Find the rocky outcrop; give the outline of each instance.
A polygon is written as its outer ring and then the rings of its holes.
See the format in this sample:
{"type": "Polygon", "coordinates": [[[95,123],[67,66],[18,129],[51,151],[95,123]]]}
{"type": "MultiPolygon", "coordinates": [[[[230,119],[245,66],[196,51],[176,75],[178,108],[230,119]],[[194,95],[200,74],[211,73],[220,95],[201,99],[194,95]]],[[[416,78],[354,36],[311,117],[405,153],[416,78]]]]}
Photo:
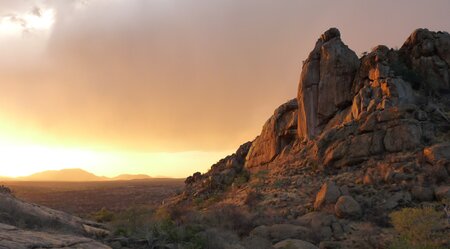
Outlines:
{"type": "Polygon", "coordinates": [[[413,52],[421,46],[432,46],[425,45],[427,39],[431,39],[433,44],[437,44],[436,39],[447,40],[448,33],[436,33],[425,30],[419,30],[414,32],[399,51],[390,49],[385,46],[377,46],[372,51],[361,58],[361,62],[352,84],[352,90],[353,98],[351,106],[341,110],[328,122],[322,133],[318,135],[316,144],[317,158],[324,168],[334,167],[338,168],[358,164],[371,158],[386,154],[410,151],[414,152],[435,141],[436,137],[440,133],[448,133],[449,128],[446,105],[437,105],[432,102],[448,98],[449,85],[446,83],[448,68],[443,61],[439,62],[438,58],[446,51],[450,50],[448,43],[444,42],[439,43],[440,53],[434,48],[427,52],[413,52]],[[424,60],[424,54],[435,57],[436,63],[424,63],[414,66],[415,60],[424,60]],[[430,89],[441,89],[435,93],[436,98],[428,97],[430,89]]]}
{"type": "Polygon", "coordinates": [[[68,235],[42,232],[22,230],[16,227],[0,223],[0,248],[28,249],[29,248],[51,248],[84,249],[108,249],[109,247],[91,239],[72,235],[68,235]]]}
{"type": "Polygon", "coordinates": [[[432,32],[427,29],[418,29],[413,32],[403,45],[400,50],[401,55],[404,57],[408,65],[418,76],[417,80],[423,81],[421,85],[422,87],[434,92],[442,91],[448,91],[450,87],[450,76],[449,72],[450,60],[450,35],[446,32],[432,32]]]}
{"type": "MultiPolygon", "coordinates": [[[[298,90],[297,107],[293,99],[279,107],[265,124],[261,133],[251,144],[246,145],[245,159],[240,157],[239,171],[233,171],[227,166],[234,156],[228,157],[212,167],[206,174],[197,173],[187,179],[187,190],[193,194],[221,190],[222,203],[230,203],[263,213],[269,221],[263,219],[252,232],[254,236],[262,237],[273,242],[296,239],[313,242],[321,248],[387,248],[393,231],[383,231],[389,224],[389,213],[404,207],[421,207],[423,202],[432,202],[438,206],[450,197],[450,100],[449,67],[450,35],[445,32],[432,32],[425,29],[416,30],[399,50],[380,45],[359,58],[342,42],[338,29],[330,29],[321,36],[303,66],[298,90]],[[246,182],[238,187],[226,188],[232,179],[236,180],[245,175],[246,182]]],[[[450,242],[442,242],[447,246],[450,242]]]]}
{"type": "Polygon", "coordinates": [[[273,160],[287,146],[291,145],[296,138],[297,132],[297,113],[298,105],[296,99],[292,99],[276,109],[274,113],[264,125],[261,134],[253,141],[247,156],[245,166],[247,169],[265,164],[273,160]]]}
{"type": "Polygon", "coordinates": [[[25,202],[16,198],[9,192],[0,193],[0,248],[78,248],[84,249],[105,248],[110,248],[85,236],[100,238],[109,235],[109,231],[100,224],[73,216],[66,213],[38,205],[25,202]]]}
{"type": "Polygon", "coordinates": [[[0,193],[0,222],[16,226],[19,226],[26,229],[37,228],[43,231],[63,230],[69,233],[78,234],[89,234],[89,231],[94,231],[99,232],[100,230],[104,233],[108,233],[101,224],[70,215],[64,212],[52,209],[42,206],[25,202],[16,198],[9,194],[4,194],[0,193]]]}
{"type": "Polygon", "coordinates": [[[328,121],[340,110],[349,105],[352,99],[351,90],[353,79],[359,64],[359,60],[355,53],[346,46],[341,40],[339,30],[332,28],[325,32],[317,41],[314,49],[303,64],[297,99],[299,107],[298,116],[298,133],[300,138],[312,138],[319,134],[328,121]]]}
{"type": "Polygon", "coordinates": [[[186,196],[206,196],[217,191],[223,190],[230,186],[238,176],[247,177],[244,170],[244,166],[246,161],[246,158],[252,144],[251,142],[247,142],[239,147],[235,153],[222,159],[211,167],[209,171],[204,174],[197,172],[190,176],[185,180],[186,186],[186,190],[185,192],[186,196]]]}

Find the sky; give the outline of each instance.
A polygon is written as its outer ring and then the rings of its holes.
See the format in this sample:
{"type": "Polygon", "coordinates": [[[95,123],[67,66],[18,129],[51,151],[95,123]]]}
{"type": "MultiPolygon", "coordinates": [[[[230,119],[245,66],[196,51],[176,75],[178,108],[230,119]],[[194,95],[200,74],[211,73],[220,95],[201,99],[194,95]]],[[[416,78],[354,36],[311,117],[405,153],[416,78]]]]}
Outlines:
{"type": "Polygon", "coordinates": [[[450,31],[450,1],[387,0],[371,1],[356,0],[280,1],[262,0],[0,0],[0,176],[22,176],[48,169],[81,168],[99,175],[113,176],[123,173],[143,173],[155,176],[185,177],[196,171],[204,172],[219,159],[235,151],[240,144],[255,138],[276,107],[296,96],[301,65],[321,33],[331,27],[338,27],[345,43],[359,55],[379,44],[399,48],[414,29],[421,27],[437,30],[450,31]]]}

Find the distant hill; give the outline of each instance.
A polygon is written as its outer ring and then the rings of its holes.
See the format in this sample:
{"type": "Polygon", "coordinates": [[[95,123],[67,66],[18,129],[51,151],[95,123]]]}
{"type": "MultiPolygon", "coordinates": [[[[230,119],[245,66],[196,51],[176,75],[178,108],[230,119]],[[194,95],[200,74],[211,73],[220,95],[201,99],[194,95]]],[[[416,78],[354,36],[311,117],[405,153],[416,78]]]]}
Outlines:
{"type": "Polygon", "coordinates": [[[52,181],[69,182],[108,181],[119,181],[136,180],[155,179],[149,175],[143,174],[122,174],[118,176],[109,178],[111,177],[98,176],[94,174],[84,170],[77,168],[71,168],[73,169],[51,170],[36,173],[29,176],[19,177],[15,178],[5,177],[0,176],[0,181],[52,181]]]}
{"type": "Polygon", "coordinates": [[[120,175],[109,179],[114,180],[135,180],[148,179],[153,178],[148,175],[144,174],[122,174],[120,175]]]}
{"type": "Polygon", "coordinates": [[[24,177],[18,177],[17,180],[28,181],[84,181],[103,181],[110,180],[106,177],[102,177],[98,176],[84,170],[75,168],[75,169],[50,170],[37,173],[24,177]]]}

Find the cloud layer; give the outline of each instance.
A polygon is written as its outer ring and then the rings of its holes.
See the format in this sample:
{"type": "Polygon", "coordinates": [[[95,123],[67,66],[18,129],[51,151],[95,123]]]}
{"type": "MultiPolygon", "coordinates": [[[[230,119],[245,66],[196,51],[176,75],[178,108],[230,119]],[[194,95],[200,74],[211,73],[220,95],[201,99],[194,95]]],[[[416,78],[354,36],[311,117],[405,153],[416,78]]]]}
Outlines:
{"type": "MultiPolygon", "coordinates": [[[[450,30],[450,18],[446,12],[450,7],[449,1],[434,1],[433,5],[418,1],[379,1],[372,3],[357,1],[268,1],[264,0],[238,1],[211,0],[185,1],[166,0],[144,1],[133,0],[63,1],[0,1],[0,15],[18,18],[23,12],[39,16],[48,9],[55,10],[55,18],[51,31],[38,31],[32,36],[0,37],[0,58],[0,118],[25,129],[33,129],[47,135],[51,141],[87,146],[149,151],[229,150],[257,135],[265,120],[279,104],[295,96],[300,66],[319,34],[332,25],[339,27],[346,42],[359,53],[378,43],[387,41],[390,46],[400,46],[408,34],[418,27],[450,30]],[[410,6],[406,13],[404,4],[410,6]]],[[[23,27],[26,31],[30,24],[24,23],[23,27]]]]}

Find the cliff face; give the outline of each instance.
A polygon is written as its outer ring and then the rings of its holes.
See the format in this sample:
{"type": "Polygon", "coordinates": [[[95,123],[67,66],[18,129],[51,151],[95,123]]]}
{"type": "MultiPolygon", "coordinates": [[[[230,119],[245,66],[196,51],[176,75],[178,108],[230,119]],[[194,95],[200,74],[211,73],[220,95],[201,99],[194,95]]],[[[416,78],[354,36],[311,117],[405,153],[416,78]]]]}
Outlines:
{"type": "Polygon", "coordinates": [[[253,141],[246,159],[245,167],[249,169],[258,166],[269,163],[287,147],[292,145],[296,138],[297,134],[297,125],[298,107],[297,100],[294,99],[287,102],[276,109],[272,117],[270,117],[263,127],[261,134],[253,141]]]}
{"type": "Polygon", "coordinates": [[[298,91],[298,95],[297,99],[299,107],[298,126],[298,133],[300,138],[305,138],[310,139],[318,135],[329,120],[342,108],[348,106],[352,99],[351,91],[352,82],[359,65],[359,60],[355,53],[351,50],[341,41],[340,33],[337,29],[333,28],[324,33],[316,43],[315,47],[306,60],[303,65],[298,91]]]}

